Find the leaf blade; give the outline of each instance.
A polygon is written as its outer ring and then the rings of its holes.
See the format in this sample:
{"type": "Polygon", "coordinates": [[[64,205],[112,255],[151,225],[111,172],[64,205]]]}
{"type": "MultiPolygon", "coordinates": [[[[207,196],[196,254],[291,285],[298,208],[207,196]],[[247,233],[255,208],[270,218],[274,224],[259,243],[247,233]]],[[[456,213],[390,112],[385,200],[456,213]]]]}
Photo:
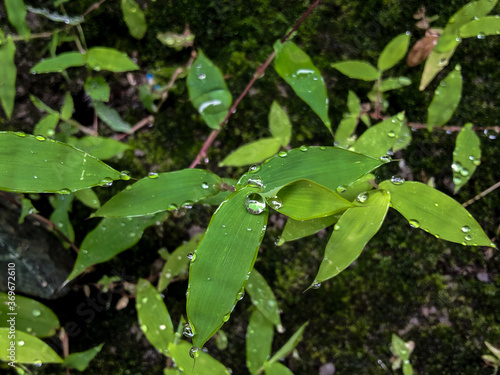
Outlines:
{"type": "Polygon", "coordinates": [[[10,37],[8,37],[7,42],[0,46],[0,101],[8,120],[10,119],[13,111],[16,91],[15,86],[17,69],[14,62],[16,48],[14,43],[10,37]]]}
{"type": "Polygon", "coordinates": [[[468,181],[471,178],[477,167],[481,162],[481,156],[480,139],[472,129],[472,123],[466,123],[457,137],[455,147],[453,154],[453,162],[452,166],[453,176],[453,181],[455,185],[454,193],[456,194],[468,181]]]}
{"type": "Polygon", "coordinates": [[[277,302],[274,293],[262,275],[254,268],[251,272],[248,280],[245,286],[245,289],[250,296],[255,307],[262,313],[264,317],[277,327],[281,325],[281,321],[277,302]]]}
{"type": "Polygon", "coordinates": [[[377,80],[380,76],[380,72],[372,65],[364,61],[356,60],[349,60],[331,64],[332,67],[339,71],[343,74],[349,77],[354,79],[358,79],[366,81],[372,81],[377,80]]]}
{"type": "Polygon", "coordinates": [[[410,34],[404,33],[397,36],[388,43],[383,50],[377,62],[377,66],[380,71],[384,71],[389,69],[396,65],[399,61],[403,59],[408,49],[410,38],[410,34]]]}
{"type": "Polygon", "coordinates": [[[276,154],[280,147],[280,141],[274,138],[263,138],[244,145],[233,151],[219,163],[219,166],[243,166],[258,163],[276,154]]]}
{"type": "Polygon", "coordinates": [[[128,28],[130,33],[134,38],[139,39],[143,38],[147,30],[147,26],[144,13],[139,6],[135,0],[121,0],[121,7],[124,20],[128,28]]]}
{"type": "Polygon", "coordinates": [[[101,344],[97,346],[82,352],[74,353],[69,354],[68,356],[64,358],[63,365],[75,369],[79,371],[83,371],[87,368],[89,364],[101,350],[104,344],[101,344]]]}
{"type": "Polygon", "coordinates": [[[71,67],[78,67],[86,65],[86,55],[75,51],[76,52],[66,52],[59,54],[54,57],[46,59],[41,61],[31,68],[30,72],[34,74],[48,73],[57,72],[61,72],[71,67]]]}
{"type": "Polygon", "coordinates": [[[290,338],[273,356],[267,363],[266,365],[269,365],[287,356],[295,348],[302,338],[304,331],[308,324],[306,321],[290,338]]]}
{"type": "Polygon", "coordinates": [[[269,114],[269,128],[273,137],[279,141],[282,147],[286,147],[290,141],[291,135],[291,124],[287,114],[279,105],[276,101],[273,101],[269,114]]]}
{"type": "Polygon", "coordinates": [[[273,323],[266,318],[259,309],[255,308],[250,318],[246,333],[246,362],[248,370],[252,375],[257,374],[259,370],[269,358],[272,350],[272,342],[274,334],[274,328],[273,323]]]}
{"type": "Polygon", "coordinates": [[[442,126],[450,120],[460,101],[462,89],[462,77],[460,71],[460,65],[457,65],[443,80],[435,92],[433,99],[428,108],[427,126],[430,131],[434,127],[442,126]]]}
{"type": "Polygon", "coordinates": [[[113,48],[105,47],[93,47],[88,50],[86,56],[86,64],[92,69],[97,71],[104,70],[115,72],[123,72],[137,70],[140,69],[126,54],[113,48]]]}
{"type": "MultiPolygon", "coordinates": [[[[51,347],[41,340],[27,333],[20,331],[15,331],[16,342],[15,349],[15,357],[17,363],[37,364],[44,363],[62,363],[63,359],[58,356],[52,349],[51,347]]],[[[7,339],[9,335],[9,328],[0,328],[0,359],[6,362],[12,361],[7,357],[9,354],[10,340],[7,339]]]]}

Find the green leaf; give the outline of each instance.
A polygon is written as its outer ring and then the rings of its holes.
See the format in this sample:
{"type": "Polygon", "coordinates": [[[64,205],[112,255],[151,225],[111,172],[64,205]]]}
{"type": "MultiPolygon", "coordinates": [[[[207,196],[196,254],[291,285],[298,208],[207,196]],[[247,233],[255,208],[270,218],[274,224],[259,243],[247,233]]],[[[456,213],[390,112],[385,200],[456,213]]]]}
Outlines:
{"type": "Polygon", "coordinates": [[[192,46],[195,37],[190,31],[187,27],[182,34],[175,33],[171,32],[157,33],[156,37],[162,44],[179,51],[184,48],[192,46]]]}
{"type": "Polygon", "coordinates": [[[88,207],[94,209],[98,209],[101,207],[99,199],[95,192],[91,189],[85,189],[75,192],[74,194],[76,198],[88,207]]]}
{"type": "Polygon", "coordinates": [[[15,86],[17,70],[14,62],[14,58],[16,49],[15,44],[9,36],[6,43],[0,46],[0,101],[8,120],[10,119],[13,111],[16,89],[15,86]]]}
{"type": "Polygon", "coordinates": [[[308,220],[316,218],[329,216],[347,209],[353,207],[353,204],[347,201],[329,189],[312,181],[303,179],[295,181],[285,186],[278,191],[275,198],[268,199],[270,207],[283,214],[297,220],[308,220]]]}
{"type": "Polygon", "coordinates": [[[83,371],[87,368],[89,364],[94,358],[101,350],[104,344],[100,344],[100,345],[92,348],[88,350],[82,352],[74,353],[69,354],[65,359],[64,357],[63,365],[79,371],[83,371]]]}
{"type": "Polygon", "coordinates": [[[265,375],[293,375],[292,371],[287,367],[281,363],[279,362],[274,362],[272,363],[266,363],[265,366],[264,371],[265,369],[265,375]]]}
{"type": "Polygon", "coordinates": [[[448,51],[454,50],[461,42],[461,38],[459,38],[458,34],[459,33],[455,31],[451,32],[449,31],[443,31],[434,47],[434,50],[439,53],[444,53],[448,51]]]}
{"type": "Polygon", "coordinates": [[[218,176],[208,171],[197,169],[186,169],[178,171],[151,175],[138,181],[129,188],[124,190],[113,197],[100,209],[96,212],[96,216],[111,217],[139,216],[146,215],[167,210],[174,210],[182,206],[191,205],[204,198],[215,194],[219,191],[219,187],[221,180],[218,176]]]}
{"type": "Polygon", "coordinates": [[[312,62],[309,56],[296,45],[292,42],[288,41],[283,44],[278,40],[274,45],[276,56],[274,64],[275,69],[282,78],[291,86],[294,91],[321,119],[328,129],[331,129],[331,124],[328,115],[328,98],[325,84],[320,72],[312,62]]]}
{"type": "Polygon", "coordinates": [[[373,189],[374,187],[372,183],[375,179],[375,176],[372,174],[368,174],[345,186],[341,186],[337,188],[337,193],[339,193],[341,197],[348,201],[352,201],[357,198],[359,194],[373,189]]]}
{"type": "Polygon", "coordinates": [[[34,135],[40,135],[46,137],[53,137],[55,134],[55,129],[59,122],[59,113],[52,113],[43,117],[36,125],[33,131],[34,135]]]}
{"type": "Polygon", "coordinates": [[[75,51],[71,52],[65,52],[58,55],[54,57],[45,59],[34,66],[30,71],[31,73],[36,74],[43,73],[62,72],[67,69],[71,67],[79,67],[85,65],[86,61],[86,55],[75,51]]]}
{"type": "MultiPolygon", "coordinates": [[[[218,206],[219,205],[232,194],[232,190],[222,190],[217,193],[218,194],[212,195],[214,196],[207,197],[199,201],[198,203],[218,206]]],[[[228,187],[233,187],[235,186],[237,182],[235,179],[229,178],[222,178],[223,184],[225,184],[227,188],[228,187]]]]}
{"type": "Polygon", "coordinates": [[[7,12],[7,16],[10,22],[16,29],[21,36],[27,41],[30,36],[31,32],[26,22],[26,18],[27,12],[26,7],[23,0],[5,0],[4,4],[7,12]]]}
{"type": "Polygon", "coordinates": [[[211,129],[219,129],[220,125],[226,116],[232,103],[232,96],[228,89],[220,70],[200,51],[198,57],[194,62],[189,72],[187,79],[187,83],[190,99],[193,105],[202,116],[204,120],[211,129]]]}
{"type": "Polygon", "coordinates": [[[497,348],[487,341],[484,342],[484,343],[491,352],[500,360],[500,349],[497,348]]]}
{"type": "Polygon", "coordinates": [[[461,38],[476,37],[479,39],[483,39],[487,35],[498,35],[497,31],[500,30],[500,18],[497,16],[490,16],[476,19],[463,25],[459,30],[459,34],[461,38]]]}
{"type": "Polygon", "coordinates": [[[422,183],[416,182],[407,182],[397,185],[388,180],[380,183],[379,187],[388,191],[391,193],[391,206],[398,211],[409,221],[411,226],[415,228],[419,228],[429,232],[439,238],[464,245],[483,246],[494,246],[473,217],[457,202],[448,196],[422,183]]]}
{"type": "Polygon", "coordinates": [[[429,130],[431,131],[433,127],[445,125],[450,120],[460,101],[462,89],[462,77],[460,71],[460,65],[456,65],[455,67],[439,85],[435,92],[433,99],[428,108],[428,112],[427,125],[429,130]]]}
{"type": "Polygon", "coordinates": [[[349,117],[341,120],[339,125],[336,130],[334,138],[335,140],[334,144],[339,147],[346,148],[352,145],[356,141],[351,136],[354,132],[357,126],[357,117],[349,117]]]}
{"type": "Polygon", "coordinates": [[[349,114],[352,117],[358,117],[360,113],[361,109],[361,105],[359,97],[356,95],[354,91],[350,90],[349,90],[348,94],[347,103],[349,114]]]}
{"type": "Polygon", "coordinates": [[[257,374],[259,370],[269,358],[271,353],[274,333],[274,326],[262,313],[259,309],[254,309],[249,321],[246,333],[246,362],[248,370],[252,375],[257,374]]]}
{"type": "Polygon", "coordinates": [[[409,45],[410,37],[410,33],[404,33],[397,36],[393,39],[386,45],[379,58],[377,64],[379,70],[382,71],[388,70],[398,63],[399,61],[403,59],[406,54],[409,45]]]}
{"type": "Polygon", "coordinates": [[[282,147],[288,146],[291,136],[291,129],[292,129],[290,121],[287,115],[283,109],[279,105],[276,101],[273,101],[269,114],[269,128],[273,137],[280,143],[282,147]]]}
{"type": "Polygon", "coordinates": [[[402,112],[373,126],[366,130],[359,138],[351,149],[358,152],[375,157],[381,157],[386,154],[391,150],[396,151],[408,144],[411,139],[411,134],[404,122],[404,112],[402,112]]]}
{"type": "Polygon", "coordinates": [[[228,375],[230,374],[227,368],[218,361],[200,349],[197,353],[199,353],[194,366],[193,358],[190,357],[189,353],[191,345],[185,341],[180,341],[179,344],[175,345],[171,343],[169,346],[169,353],[176,365],[181,371],[182,375],[228,375]]]}
{"type": "Polygon", "coordinates": [[[352,60],[349,60],[331,64],[331,66],[350,78],[363,80],[366,81],[372,81],[376,80],[380,77],[380,73],[375,67],[368,63],[364,61],[352,60]]]}
{"type": "Polygon", "coordinates": [[[85,91],[89,97],[95,101],[107,102],[109,100],[110,92],[110,88],[103,76],[91,77],[89,76],[86,80],[84,86],[85,91]]]}
{"type": "Polygon", "coordinates": [[[441,53],[434,50],[431,52],[426,60],[420,83],[419,90],[423,91],[439,72],[447,66],[451,58],[455,51],[455,48],[451,49],[451,50],[441,53]]]}
{"type": "Polygon", "coordinates": [[[187,305],[187,316],[194,334],[193,341],[194,346],[202,348],[204,343],[229,319],[229,315],[238,301],[248,277],[248,273],[252,270],[265,230],[268,215],[268,211],[264,209],[260,214],[253,214],[248,211],[245,206],[248,196],[256,191],[251,188],[245,188],[236,192],[223,202],[212,217],[208,228],[195,253],[195,257],[190,265],[187,305]]]}
{"type": "Polygon", "coordinates": [[[120,178],[120,173],[92,156],[66,144],[38,136],[33,136],[22,133],[0,132],[0,190],[19,192],[31,192],[48,193],[61,192],[66,193],[90,187],[109,183],[120,178]]]}
{"type": "Polygon", "coordinates": [[[309,220],[296,220],[289,218],[277,243],[278,246],[280,246],[285,242],[291,241],[312,235],[337,222],[341,215],[337,214],[331,216],[309,220]]]}
{"type": "Polygon", "coordinates": [[[15,297],[15,308],[13,311],[9,309],[9,301],[11,303],[8,295],[4,293],[0,293],[0,314],[3,318],[0,322],[0,327],[8,328],[11,324],[7,321],[9,317],[8,313],[15,312],[16,323],[15,327],[18,331],[22,331],[38,337],[48,337],[52,336],[56,333],[56,329],[60,328],[59,320],[52,310],[39,302],[32,299],[17,295],[15,297]]]}
{"type": "Polygon", "coordinates": [[[25,198],[21,198],[21,213],[19,218],[18,223],[21,224],[24,222],[26,216],[30,215],[30,214],[39,212],[39,211],[35,209],[30,199],[25,198]]]}
{"type": "Polygon", "coordinates": [[[285,357],[292,352],[293,349],[295,348],[302,338],[304,331],[309,322],[305,322],[292,336],[274,355],[267,363],[266,366],[267,366],[285,357]]]}
{"type": "Polygon", "coordinates": [[[147,30],[147,26],[144,13],[136,2],[135,0],[121,0],[121,7],[123,15],[124,20],[128,28],[130,33],[134,38],[139,39],[143,38],[147,30]]]}
{"type": "Polygon", "coordinates": [[[456,194],[467,182],[472,176],[475,170],[481,163],[481,158],[480,139],[472,129],[473,123],[466,123],[457,137],[456,142],[455,149],[453,153],[453,162],[452,166],[453,176],[453,181],[455,185],[454,193],[456,194]]]}
{"type": "Polygon", "coordinates": [[[0,328],[0,360],[7,362],[11,362],[10,355],[12,346],[10,342],[15,341],[14,349],[15,353],[15,362],[18,363],[35,364],[39,365],[42,363],[62,363],[63,361],[52,349],[51,347],[41,340],[27,333],[19,331],[15,331],[15,339],[9,339],[9,328],[0,328]]]}
{"type": "Polygon", "coordinates": [[[168,286],[173,278],[185,273],[187,273],[189,262],[187,255],[195,251],[199,242],[203,235],[203,233],[199,233],[191,238],[189,241],[178,247],[170,255],[161,272],[159,279],[157,288],[159,292],[163,292],[168,286]]]}
{"type": "Polygon", "coordinates": [[[38,98],[32,95],[30,95],[30,99],[35,107],[41,111],[44,111],[50,114],[55,114],[59,116],[59,113],[48,106],[44,103],[38,98]]]}
{"type": "Polygon", "coordinates": [[[498,0],[480,0],[478,1],[474,1],[467,4],[457,11],[449,20],[445,28],[445,32],[458,32],[462,26],[470,21],[486,16],[495,6],[498,0]]]}
{"type": "Polygon", "coordinates": [[[150,343],[158,350],[165,355],[167,355],[169,346],[174,340],[174,330],[172,321],[166,306],[162,298],[155,288],[146,280],[140,278],[137,285],[136,307],[140,326],[150,343]]]}
{"type": "Polygon", "coordinates": [[[277,153],[280,147],[280,141],[275,138],[263,138],[253,142],[243,145],[231,153],[219,163],[219,167],[228,166],[243,166],[251,164],[259,163],[277,153]]]}
{"type": "Polygon", "coordinates": [[[274,197],[280,188],[294,181],[301,179],[308,179],[334,191],[339,186],[349,184],[383,164],[382,160],[363,155],[340,148],[330,147],[314,147],[303,147],[281,152],[245,174],[240,179],[236,187],[238,189],[249,184],[262,185],[259,193],[267,197],[274,197]]]}
{"type": "Polygon", "coordinates": [[[92,104],[98,117],[112,129],[112,130],[120,132],[131,133],[131,125],[127,122],[122,119],[119,114],[116,110],[107,106],[99,101],[93,100],[92,104]]]}
{"type": "Polygon", "coordinates": [[[394,334],[392,334],[391,343],[391,350],[394,355],[400,357],[403,361],[407,361],[409,358],[411,352],[408,349],[405,344],[405,343],[401,338],[394,334]]]}
{"type": "Polygon", "coordinates": [[[140,69],[135,63],[130,60],[126,54],[113,48],[103,47],[93,47],[88,50],[86,56],[87,59],[86,64],[92,69],[96,71],[105,70],[115,72],[123,72],[136,70],[140,69]]]}
{"type": "Polygon", "coordinates": [[[86,152],[99,159],[104,160],[109,159],[121,154],[126,150],[131,149],[128,145],[110,138],[97,137],[91,136],[85,136],[80,138],[75,142],[74,146],[79,149],[86,152]]]}
{"type": "Polygon", "coordinates": [[[399,77],[391,77],[383,80],[378,88],[379,91],[384,92],[401,88],[409,85],[413,82],[408,78],[403,76],[399,77]]]}
{"type": "Polygon", "coordinates": [[[67,120],[71,119],[72,115],[73,115],[74,105],[73,99],[70,93],[68,92],[67,92],[60,112],[61,116],[62,119],[67,120]]]}
{"type": "Polygon", "coordinates": [[[54,223],[55,223],[57,228],[72,241],[74,241],[75,235],[73,227],[70,221],[68,213],[71,209],[71,205],[74,197],[72,194],[66,195],[59,194],[51,198],[50,201],[54,208],[54,210],[49,219],[54,223]]]}
{"type": "Polygon", "coordinates": [[[271,323],[278,327],[281,323],[278,306],[275,295],[274,294],[264,278],[256,269],[253,269],[245,286],[246,290],[250,296],[253,304],[271,323]]]}
{"type": "Polygon", "coordinates": [[[71,280],[80,274],[92,265],[104,262],[135,245],[140,239],[145,229],[150,226],[162,221],[166,218],[165,214],[161,213],[156,215],[134,218],[125,218],[121,219],[113,218],[106,218],[100,221],[96,228],[86,235],[82,243],[73,270],[66,280],[71,280]]]}
{"type": "Polygon", "coordinates": [[[413,368],[411,364],[409,363],[403,363],[403,369],[402,367],[403,375],[413,375],[413,368]]]}
{"type": "Polygon", "coordinates": [[[321,264],[313,284],[317,284],[336,276],[356,260],[369,240],[375,235],[380,228],[385,218],[390,202],[390,194],[384,191],[376,191],[364,194],[364,198],[363,207],[355,207],[347,210],[341,217],[335,226],[329,241],[326,246],[324,258],[321,264]]]}

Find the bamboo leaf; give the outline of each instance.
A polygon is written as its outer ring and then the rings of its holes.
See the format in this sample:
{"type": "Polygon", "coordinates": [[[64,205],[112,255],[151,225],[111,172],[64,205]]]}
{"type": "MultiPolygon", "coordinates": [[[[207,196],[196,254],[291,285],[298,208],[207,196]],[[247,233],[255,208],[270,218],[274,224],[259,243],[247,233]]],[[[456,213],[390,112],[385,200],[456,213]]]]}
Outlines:
{"type": "Polygon", "coordinates": [[[356,95],[354,91],[350,90],[348,92],[347,104],[350,117],[358,117],[360,113],[361,109],[361,105],[359,97],[356,95]]]}
{"type": "Polygon", "coordinates": [[[376,80],[380,77],[380,73],[375,67],[368,63],[364,61],[352,60],[349,60],[331,64],[331,66],[350,78],[363,80],[366,81],[372,81],[376,80]]]}
{"type": "Polygon", "coordinates": [[[371,238],[378,232],[384,220],[389,207],[390,197],[389,193],[382,191],[374,191],[372,192],[363,194],[363,199],[357,199],[363,202],[363,207],[357,207],[349,209],[341,216],[334,228],[334,230],[325,249],[325,255],[313,284],[318,284],[335,276],[341,272],[351,264],[361,253],[363,249],[371,238]]]}
{"type": "Polygon", "coordinates": [[[95,192],[91,189],[84,189],[78,191],[74,193],[75,197],[89,208],[96,209],[100,208],[100,202],[98,197],[95,192]]]}
{"type": "Polygon", "coordinates": [[[404,33],[397,36],[388,43],[383,50],[378,60],[377,65],[379,70],[383,71],[387,70],[391,68],[404,58],[408,49],[410,38],[410,34],[404,33]]]}
{"type": "Polygon", "coordinates": [[[403,76],[399,77],[391,77],[383,80],[378,88],[381,92],[384,92],[401,88],[409,85],[413,82],[408,78],[403,76]]]}
{"type": "Polygon", "coordinates": [[[349,117],[341,120],[339,125],[336,130],[334,138],[335,140],[335,146],[346,148],[352,145],[356,141],[350,137],[355,131],[357,125],[357,121],[356,117],[349,117]]]}
{"type": "Polygon", "coordinates": [[[253,375],[258,373],[258,371],[270,357],[274,332],[274,328],[273,323],[266,318],[259,309],[254,309],[249,321],[246,333],[246,362],[249,372],[253,375]]]}
{"type": "Polygon", "coordinates": [[[208,171],[196,169],[185,169],[183,170],[157,174],[153,174],[138,181],[129,188],[124,190],[113,197],[100,209],[96,212],[95,216],[112,217],[119,217],[148,215],[154,213],[169,210],[174,210],[182,206],[191,205],[204,198],[214,195],[219,191],[219,187],[221,180],[218,176],[208,171]]]}
{"type": "Polygon", "coordinates": [[[144,13],[136,2],[135,0],[121,0],[121,7],[123,15],[124,20],[128,28],[130,33],[134,38],[139,39],[143,38],[147,30],[147,26],[144,13]]]}
{"type": "Polygon", "coordinates": [[[68,92],[67,91],[60,113],[60,115],[63,120],[67,120],[71,119],[72,115],[73,115],[74,105],[73,99],[70,93],[68,92]]]}
{"type": "MultiPolygon", "coordinates": [[[[59,320],[52,310],[36,300],[17,295],[16,294],[15,299],[16,324],[15,328],[20,331],[26,332],[37,337],[50,337],[56,333],[56,329],[60,328],[59,320]]],[[[11,303],[8,295],[4,293],[0,293],[0,315],[4,317],[4,319],[0,320],[0,327],[10,328],[10,324],[7,320],[9,316],[8,313],[11,312],[9,302],[11,303]]]]}
{"type": "Polygon", "coordinates": [[[58,194],[57,196],[51,197],[50,201],[54,209],[49,219],[54,223],[55,223],[57,228],[72,241],[74,241],[75,235],[73,227],[69,218],[69,214],[68,213],[71,209],[71,205],[74,197],[73,194],[65,195],[58,194]]]}
{"type": "Polygon", "coordinates": [[[63,365],[79,371],[85,371],[89,364],[101,350],[104,344],[101,344],[88,350],[82,352],[74,353],[69,354],[65,359],[64,357],[63,365]]]}
{"type": "Polygon", "coordinates": [[[342,198],[337,194],[321,185],[315,183],[309,180],[297,180],[283,187],[277,192],[276,197],[267,199],[270,207],[283,214],[297,220],[308,220],[316,218],[329,216],[347,209],[353,207],[353,204],[342,198]]]}
{"type": "Polygon", "coordinates": [[[258,214],[252,214],[245,206],[251,196],[257,189],[243,188],[232,195],[220,205],[218,209],[212,217],[208,228],[195,253],[195,257],[190,265],[187,305],[187,316],[194,334],[193,341],[194,346],[199,348],[228,320],[229,316],[237,302],[248,277],[248,273],[252,270],[266,227],[268,212],[265,208],[258,214]]]}
{"type": "Polygon", "coordinates": [[[494,246],[475,219],[457,202],[448,196],[422,183],[416,182],[407,182],[396,184],[386,179],[379,186],[380,188],[389,191],[391,195],[391,206],[403,215],[409,222],[412,227],[422,229],[434,235],[439,238],[449,241],[472,246],[494,246]]]}
{"type": "Polygon", "coordinates": [[[100,221],[96,228],[86,235],[82,243],[73,270],[66,280],[71,280],[83,272],[92,265],[104,262],[135,245],[140,239],[145,229],[150,226],[162,221],[166,219],[166,214],[161,213],[156,215],[134,218],[126,218],[122,219],[112,218],[106,218],[100,221]]]}
{"type": "Polygon", "coordinates": [[[55,134],[55,129],[59,122],[59,113],[52,113],[43,117],[36,125],[33,132],[36,135],[40,135],[46,137],[53,137],[55,134]]]}
{"type": "Polygon", "coordinates": [[[484,342],[484,343],[491,352],[500,360],[500,349],[494,346],[490,343],[487,341],[484,342]]]}
{"type": "Polygon", "coordinates": [[[498,35],[497,31],[500,30],[500,18],[496,16],[491,16],[487,17],[484,17],[473,20],[463,25],[459,30],[459,34],[461,38],[476,37],[479,39],[483,39],[486,35],[498,35]]]}
{"type": "Polygon", "coordinates": [[[44,73],[61,72],[71,67],[78,67],[86,65],[86,55],[75,51],[73,52],[65,52],[58,55],[54,57],[43,60],[34,66],[30,71],[31,73],[36,74],[44,73]]]}
{"type": "Polygon", "coordinates": [[[150,343],[161,353],[167,356],[169,346],[174,340],[174,330],[172,321],[166,306],[162,298],[158,292],[147,280],[139,279],[137,286],[136,307],[140,326],[150,343]]]}
{"type": "Polygon", "coordinates": [[[291,241],[312,235],[337,222],[341,215],[337,214],[335,215],[309,220],[296,220],[289,218],[277,243],[278,247],[287,242],[291,241]]]}
{"type": "Polygon", "coordinates": [[[263,138],[253,142],[243,145],[231,153],[219,163],[219,166],[243,166],[258,163],[276,154],[280,147],[280,141],[275,138],[263,138]]]}
{"type": "Polygon", "coordinates": [[[102,76],[93,77],[89,76],[86,80],[84,86],[85,92],[95,101],[107,102],[109,100],[110,92],[110,87],[102,76]]]}
{"type": "Polygon", "coordinates": [[[97,158],[101,160],[105,160],[110,159],[121,154],[131,148],[128,145],[110,138],[97,137],[91,136],[85,136],[78,139],[73,145],[77,148],[88,153],[97,158]]]}
{"type": "Polygon", "coordinates": [[[27,41],[30,36],[31,32],[26,22],[27,10],[23,0],[5,0],[4,4],[7,12],[7,16],[10,22],[16,29],[21,36],[27,41]]]}
{"type": "Polygon", "coordinates": [[[264,278],[256,269],[253,269],[245,287],[246,290],[250,296],[253,304],[271,323],[278,327],[281,323],[278,306],[275,295],[274,294],[264,278]]]}
{"type": "MultiPolygon", "coordinates": [[[[15,337],[14,354],[16,363],[35,364],[39,365],[42,363],[62,363],[63,361],[52,349],[51,347],[41,340],[27,333],[20,331],[15,331],[15,337]]],[[[11,340],[8,339],[9,333],[9,328],[0,328],[0,360],[7,362],[12,362],[8,357],[12,350],[11,340]]]]}
{"type": "Polygon", "coordinates": [[[264,368],[265,372],[265,375],[293,375],[292,371],[287,367],[281,363],[279,362],[275,362],[271,363],[266,363],[264,368]]]}
{"type": "Polygon", "coordinates": [[[121,178],[120,173],[92,156],[69,145],[39,136],[33,136],[22,133],[0,132],[0,190],[17,192],[64,193],[110,183],[121,178]]]}
{"type": "Polygon", "coordinates": [[[458,32],[463,25],[469,22],[480,18],[486,16],[495,6],[498,0],[481,0],[477,1],[474,1],[467,4],[457,11],[449,20],[445,28],[445,32],[458,32]]]}
{"type": "Polygon", "coordinates": [[[431,52],[426,60],[420,83],[419,90],[423,91],[439,72],[447,66],[449,62],[455,51],[455,48],[445,52],[438,52],[434,50],[431,52]]]}
{"type": "MultiPolygon", "coordinates": [[[[279,105],[276,101],[273,101],[269,114],[269,128],[273,137],[284,147],[288,146],[291,136],[291,129],[292,129],[290,121],[287,115],[283,109],[279,105]]],[[[273,154],[268,156],[272,156],[274,153],[273,154]]],[[[278,150],[274,151],[277,152],[278,150]]]]}
{"type": "Polygon", "coordinates": [[[276,56],[274,64],[275,69],[282,78],[291,86],[294,91],[321,119],[328,129],[331,129],[331,124],[328,115],[328,98],[325,84],[320,72],[312,62],[309,56],[296,45],[292,42],[288,41],[283,44],[278,40],[274,45],[276,56]]]}
{"type": "Polygon", "coordinates": [[[136,70],[140,69],[135,63],[130,60],[128,56],[124,53],[115,49],[106,47],[93,47],[88,50],[86,56],[86,64],[92,69],[96,71],[105,70],[115,72],[123,72],[136,70]]]}
{"type": "Polygon", "coordinates": [[[457,137],[456,142],[455,149],[453,153],[453,162],[452,166],[453,176],[453,181],[455,185],[454,193],[456,194],[467,182],[471,178],[477,167],[481,162],[481,158],[480,139],[472,129],[472,123],[466,123],[457,137]]]}
{"type": "Polygon", "coordinates": [[[7,42],[0,46],[0,101],[7,118],[10,119],[13,111],[16,90],[15,86],[17,70],[14,61],[14,59],[16,48],[14,43],[10,37],[8,37],[7,42]]]}
{"type": "Polygon", "coordinates": [[[266,366],[268,366],[273,363],[289,355],[301,340],[305,329],[309,322],[305,322],[292,336],[274,355],[267,363],[266,366]]]}
{"type": "Polygon", "coordinates": [[[456,65],[454,69],[448,75],[440,84],[436,90],[432,101],[428,108],[427,126],[429,130],[437,126],[441,126],[445,124],[450,120],[460,101],[462,89],[462,77],[460,71],[461,70],[460,65],[456,65]]]}
{"type": "Polygon", "coordinates": [[[218,361],[200,349],[197,353],[196,361],[195,365],[189,354],[191,346],[185,341],[181,341],[176,345],[172,343],[169,346],[169,355],[171,356],[182,375],[228,375],[230,374],[227,368],[218,361]]]}
{"type": "Polygon", "coordinates": [[[116,131],[120,132],[131,133],[131,126],[128,122],[124,121],[116,110],[107,106],[103,103],[99,101],[93,100],[92,104],[98,117],[112,129],[116,131]]]}
{"type": "Polygon", "coordinates": [[[43,102],[38,98],[32,95],[30,95],[30,99],[34,106],[41,111],[42,111],[46,112],[50,114],[54,114],[59,116],[59,113],[51,108],[43,102]]]}
{"type": "Polygon", "coordinates": [[[262,187],[259,193],[269,198],[274,197],[280,188],[294,181],[301,179],[307,179],[335,191],[338,187],[348,185],[383,164],[382,160],[363,155],[339,148],[331,147],[316,147],[301,147],[287,152],[283,151],[267,160],[262,164],[252,169],[241,177],[236,186],[237,190],[248,184],[262,187]]]}
{"type": "Polygon", "coordinates": [[[33,213],[38,213],[39,211],[35,209],[30,199],[25,198],[21,198],[21,213],[19,218],[18,221],[19,224],[22,224],[27,216],[33,213]]]}
{"type": "Polygon", "coordinates": [[[218,129],[228,112],[232,102],[232,96],[228,89],[220,70],[200,51],[198,57],[194,62],[189,72],[187,79],[187,83],[190,99],[193,105],[202,116],[204,120],[211,129],[218,129]]]}

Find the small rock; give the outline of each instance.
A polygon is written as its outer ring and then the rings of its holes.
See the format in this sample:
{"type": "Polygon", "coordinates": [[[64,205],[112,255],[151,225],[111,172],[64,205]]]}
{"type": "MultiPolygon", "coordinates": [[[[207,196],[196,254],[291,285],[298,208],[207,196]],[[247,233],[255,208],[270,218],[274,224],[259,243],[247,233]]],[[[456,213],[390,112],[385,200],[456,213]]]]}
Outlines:
{"type": "Polygon", "coordinates": [[[333,363],[329,362],[321,366],[319,370],[319,375],[334,375],[335,371],[335,366],[333,363]]]}

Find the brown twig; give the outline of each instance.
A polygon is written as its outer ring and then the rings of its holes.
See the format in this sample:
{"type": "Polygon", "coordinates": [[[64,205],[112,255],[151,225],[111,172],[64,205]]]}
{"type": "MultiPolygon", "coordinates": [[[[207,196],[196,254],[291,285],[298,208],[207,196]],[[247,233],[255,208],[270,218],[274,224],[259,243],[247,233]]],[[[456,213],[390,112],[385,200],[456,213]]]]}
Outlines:
{"type": "MultiPolygon", "coordinates": [[[[252,78],[243,91],[233,104],[225,117],[219,126],[219,129],[213,130],[207,138],[199,152],[191,164],[189,168],[193,168],[200,163],[201,159],[205,157],[209,148],[231,116],[235,112],[237,107],[241,101],[246,95],[257,79],[261,78],[265,71],[276,55],[275,51],[273,51],[262,65],[258,67],[252,78]]],[[[286,42],[308,16],[321,1],[322,0],[316,0],[306,11],[300,18],[293,27],[290,32],[285,35],[281,40],[282,44],[286,42]]]]}
{"type": "Polygon", "coordinates": [[[500,181],[498,182],[482,192],[473,198],[466,202],[461,205],[464,207],[466,207],[470,205],[478,200],[482,198],[486,195],[490,193],[496,189],[500,187],[500,181]]]}
{"type": "Polygon", "coordinates": [[[103,2],[107,0],[101,0],[91,5],[82,15],[82,17],[86,17],[88,14],[97,9],[98,9],[103,2]]]}

